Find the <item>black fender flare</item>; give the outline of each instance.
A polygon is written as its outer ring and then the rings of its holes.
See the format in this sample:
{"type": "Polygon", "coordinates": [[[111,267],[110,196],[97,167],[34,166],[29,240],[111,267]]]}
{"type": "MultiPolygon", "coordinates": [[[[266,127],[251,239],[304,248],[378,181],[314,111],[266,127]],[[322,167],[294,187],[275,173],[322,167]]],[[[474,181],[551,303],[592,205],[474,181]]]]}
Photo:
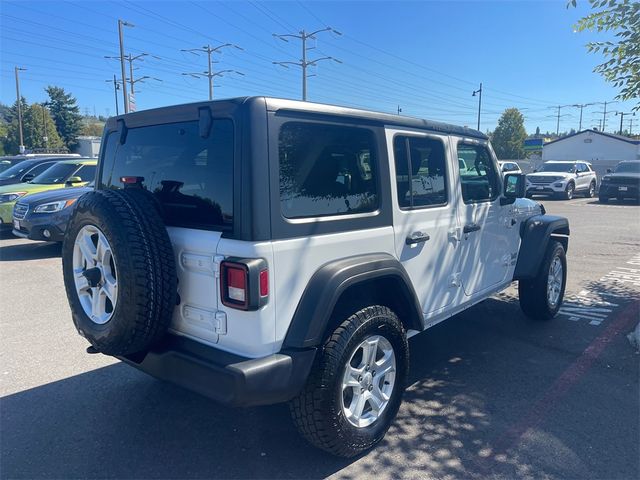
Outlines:
{"type": "Polygon", "coordinates": [[[396,258],[386,253],[377,253],[348,257],[325,264],[314,273],[303,293],[293,317],[283,344],[283,348],[301,348],[316,347],[322,343],[334,309],[342,294],[349,288],[372,280],[389,279],[398,287],[397,293],[410,314],[404,323],[411,329],[423,330],[423,320],[422,309],[407,272],[396,258]]]}
{"type": "Polygon", "coordinates": [[[551,238],[557,238],[567,251],[570,232],[568,219],[564,217],[543,214],[533,216],[522,222],[520,231],[521,241],[518,257],[514,273],[514,280],[521,280],[534,278],[537,274],[548,245],[551,238]]]}

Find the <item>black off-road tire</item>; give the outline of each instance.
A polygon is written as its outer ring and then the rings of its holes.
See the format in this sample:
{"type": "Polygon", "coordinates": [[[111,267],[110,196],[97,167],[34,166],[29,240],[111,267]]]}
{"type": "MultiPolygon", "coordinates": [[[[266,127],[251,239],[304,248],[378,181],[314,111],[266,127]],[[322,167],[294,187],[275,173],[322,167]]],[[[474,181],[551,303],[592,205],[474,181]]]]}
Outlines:
{"type": "Polygon", "coordinates": [[[362,309],[353,314],[346,320],[327,338],[320,351],[306,385],[300,394],[290,402],[290,410],[293,420],[299,431],[311,444],[337,456],[346,457],[353,457],[371,448],[382,440],[398,411],[406,383],[409,363],[409,355],[407,339],[401,323],[395,313],[387,307],[374,305],[362,309]],[[396,380],[388,405],[379,418],[372,424],[366,427],[357,427],[351,424],[344,415],[342,407],[342,378],[346,364],[357,347],[363,340],[372,335],[381,335],[391,343],[396,357],[396,380]]]}
{"type": "Polygon", "coordinates": [[[567,269],[566,257],[564,248],[560,242],[551,240],[547,248],[543,261],[535,278],[527,280],[520,280],[518,283],[519,301],[522,311],[529,317],[535,320],[550,320],[556,316],[562,304],[566,287],[567,269]],[[559,297],[556,306],[550,306],[547,295],[547,287],[549,271],[552,261],[556,256],[560,258],[563,273],[562,284],[559,297]]]}
{"type": "Polygon", "coordinates": [[[604,196],[600,195],[599,198],[599,202],[602,203],[608,203],[609,199],[609,197],[604,196]]]}
{"type": "Polygon", "coordinates": [[[109,355],[128,355],[147,349],[163,337],[170,323],[176,303],[177,291],[177,276],[173,249],[158,208],[151,194],[140,189],[99,190],[85,194],[79,200],[65,235],[62,248],[62,258],[64,281],[74,323],[79,333],[87,339],[96,350],[109,355]],[[75,241],[80,230],[87,225],[95,226],[100,230],[110,244],[114,259],[118,285],[117,301],[111,317],[105,324],[98,324],[92,321],[83,310],[75,286],[73,270],[73,254],[75,241]]]}

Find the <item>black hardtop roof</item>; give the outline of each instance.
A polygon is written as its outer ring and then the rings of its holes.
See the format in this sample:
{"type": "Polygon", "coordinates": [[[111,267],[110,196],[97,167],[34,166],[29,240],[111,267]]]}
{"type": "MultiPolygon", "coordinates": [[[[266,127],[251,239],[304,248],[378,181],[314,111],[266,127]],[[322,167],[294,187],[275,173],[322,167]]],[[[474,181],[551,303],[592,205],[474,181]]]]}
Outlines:
{"type": "Polygon", "coordinates": [[[212,105],[238,106],[259,103],[266,106],[268,111],[310,112],[332,116],[341,116],[385,125],[425,130],[440,133],[458,135],[464,137],[471,137],[484,140],[488,138],[485,134],[475,129],[439,122],[348,107],[278,98],[254,96],[255,97],[242,97],[177,105],[151,109],[110,118],[107,125],[108,129],[115,129],[117,120],[124,120],[126,126],[134,127],[138,125],[184,121],[188,118],[194,118],[200,108],[212,105]]]}

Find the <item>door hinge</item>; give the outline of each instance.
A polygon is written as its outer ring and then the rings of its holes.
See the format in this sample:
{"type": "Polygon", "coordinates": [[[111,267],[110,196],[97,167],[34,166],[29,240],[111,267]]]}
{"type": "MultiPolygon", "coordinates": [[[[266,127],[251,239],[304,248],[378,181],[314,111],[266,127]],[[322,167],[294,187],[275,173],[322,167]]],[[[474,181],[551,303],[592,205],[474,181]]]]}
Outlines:
{"type": "Polygon", "coordinates": [[[226,258],[222,255],[215,255],[214,258],[214,275],[217,280],[220,276],[220,265],[222,261],[226,258]]]}
{"type": "Polygon", "coordinates": [[[459,243],[462,239],[462,229],[461,227],[457,227],[448,231],[448,238],[449,240],[453,240],[459,243]]]}
{"type": "Polygon", "coordinates": [[[215,315],[215,325],[214,332],[220,335],[224,335],[227,334],[227,314],[223,311],[217,311],[215,315]]]}
{"type": "Polygon", "coordinates": [[[461,273],[460,272],[456,273],[455,273],[450,276],[450,287],[454,287],[458,288],[462,286],[461,277],[461,273]]]}

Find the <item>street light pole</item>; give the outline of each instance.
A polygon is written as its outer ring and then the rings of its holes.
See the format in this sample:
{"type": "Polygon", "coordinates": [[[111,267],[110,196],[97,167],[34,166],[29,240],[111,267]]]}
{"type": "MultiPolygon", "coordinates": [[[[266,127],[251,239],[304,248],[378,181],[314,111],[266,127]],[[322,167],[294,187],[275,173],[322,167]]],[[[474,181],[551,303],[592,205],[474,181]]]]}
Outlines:
{"type": "Polygon", "coordinates": [[[123,31],[122,27],[125,26],[133,27],[134,25],[120,19],[118,19],[119,43],[120,53],[120,57],[122,80],[122,84],[124,104],[124,110],[125,114],[129,112],[129,107],[126,82],[125,59],[124,48],[123,31]]]}
{"type": "Polygon", "coordinates": [[[25,149],[24,143],[23,132],[22,112],[21,103],[21,98],[19,84],[19,71],[24,71],[27,69],[15,66],[15,80],[16,84],[17,106],[18,113],[19,133],[19,142],[20,140],[19,149],[19,153],[24,153],[25,149]]]}
{"type": "Polygon", "coordinates": [[[473,91],[472,96],[474,96],[478,95],[479,97],[478,107],[477,124],[477,130],[480,131],[481,108],[482,94],[482,83],[480,83],[480,88],[477,90],[473,91]]]}

